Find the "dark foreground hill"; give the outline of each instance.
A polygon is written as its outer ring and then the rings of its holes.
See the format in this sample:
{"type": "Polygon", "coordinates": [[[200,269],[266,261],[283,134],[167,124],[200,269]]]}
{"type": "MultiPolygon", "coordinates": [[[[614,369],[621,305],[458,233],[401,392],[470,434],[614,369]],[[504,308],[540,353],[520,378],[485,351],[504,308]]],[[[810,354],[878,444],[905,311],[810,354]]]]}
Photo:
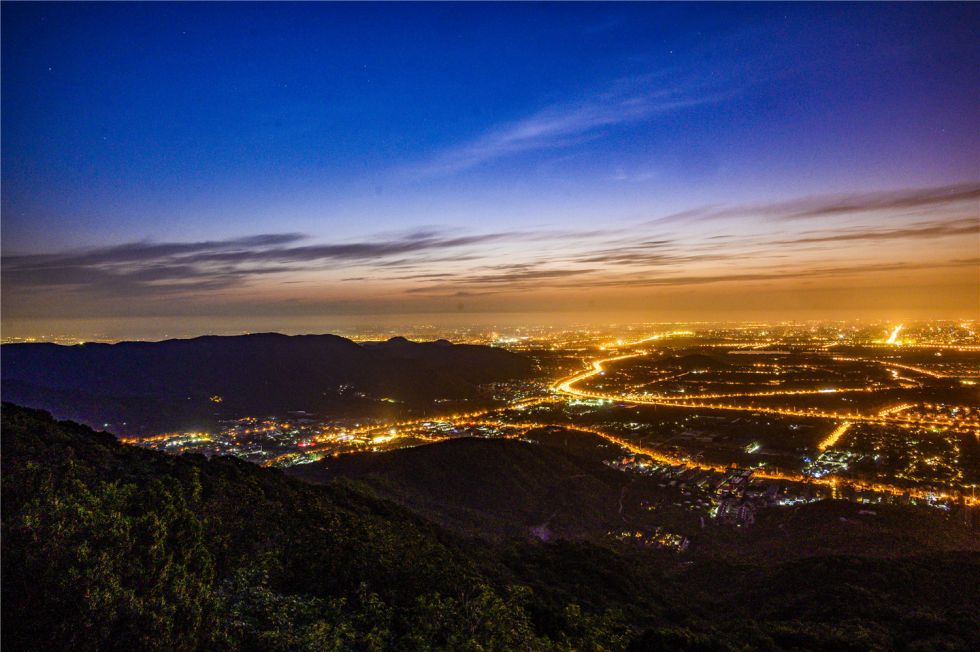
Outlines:
{"type": "Polygon", "coordinates": [[[4,650],[811,650],[976,650],[980,644],[980,560],[975,550],[953,551],[928,544],[913,556],[872,556],[813,550],[813,556],[785,560],[768,554],[748,563],[716,555],[663,553],[569,541],[492,543],[457,536],[388,501],[373,497],[346,481],[315,486],[232,459],[166,455],[120,444],[114,437],[5,403],[2,409],[2,646],[4,650]]]}
{"type": "Polygon", "coordinates": [[[476,397],[476,384],[528,376],[533,368],[530,360],[501,349],[447,343],[415,344],[401,338],[369,348],[334,335],[287,336],[273,333],[230,337],[209,336],[183,340],[66,346],[51,344],[15,344],[2,346],[2,388],[4,399],[50,411],[59,416],[102,427],[105,422],[123,435],[194,426],[213,418],[286,413],[292,411],[328,413],[382,397],[423,405],[435,399],[459,399],[476,397]]]}
{"type": "Polygon", "coordinates": [[[647,524],[649,512],[636,508],[638,501],[668,494],[640,478],[614,470],[601,463],[572,455],[560,449],[514,440],[464,438],[379,454],[348,455],[290,469],[288,473],[309,481],[324,483],[336,478],[351,478],[365,483],[375,491],[462,533],[493,537],[578,538],[604,538],[610,529],[647,524]]]}
{"type": "Polygon", "coordinates": [[[120,444],[114,437],[68,422],[56,423],[45,413],[2,404],[2,649],[7,650],[224,650],[545,649],[564,643],[567,649],[615,645],[624,630],[610,618],[581,614],[570,601],[533,617],[528,590],[484,549],[474,549],[399,507],[336,484],[319,488],[231,458],[175,457],[120,444]]]}
{"type": "Polygon", "coordinates": [[[702,529],[698,516],[679,506],[687,498],[674,488],[662,487],[649,477],[615,470],[597,460],[598,437],[572,430],[553,431],[544,429],[530,432],[527,440],[463,438],[381,453],[355,453],[286,469],[288,475],[323,485],[340,478],[358,481],[376,495],[392,500],[458,533],[496,540],[504,537],[609,541],[610,530],[650,530],[658,526],[691,538],[692,552],[719,558],[752,562],[842,554],[884,557],[907,556],[926,551],[980,550],[980,531],[960,526],[956,520],[937,510],[911,509],[893,505],[868,506],[839,500],[761,510],[757,523],[746,530],[717,525],[702,529]]]}

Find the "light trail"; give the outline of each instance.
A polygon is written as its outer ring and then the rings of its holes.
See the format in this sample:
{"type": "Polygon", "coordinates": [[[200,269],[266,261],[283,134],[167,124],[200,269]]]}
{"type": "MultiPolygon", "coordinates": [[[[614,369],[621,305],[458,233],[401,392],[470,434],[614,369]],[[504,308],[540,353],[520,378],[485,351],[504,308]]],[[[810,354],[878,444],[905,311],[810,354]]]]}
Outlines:
{"type": "MultiPolygon", "coordinates": [[[[422,417],[393,423],[373,424],[323,433],[313,438],[313,446],[300,451],[285,453],[264,462],[261,466],[270,466],[313,453],[340,453],[337,444],[350,442],[347,453],[369,450],[373,443],[385,443],[406,438],[433,443],[451,439],[455,435],[433,434],[419,429],[427,424],[446,424],[454,428],[481,427],[522,430],[519,434],[504,436],[510,438],[522,438],[532,429],[557,428],[590,433],[631,453],[644,455],[659,463],[723,473],[728,472],[734,465],[715,464],[667,453],[595,428],[567,423],[511,422],[486,417],[491,414],[564,400],[561,395],[658,406],[729,411],[738,411],[843,421],[818,447],[821,451],[833,446],[855,422],[886,424],[909,428],[919,428],[932,425],[955,431],[959,425],[943,420],[891,416],[913,406],[901,405],[881,410],[876,416],[786,408],[768,408],[703,402],[707,398],[716,398],[827,393],[827,390],[790,390],[783,392],[675,397],[643,397],[602,393],[579,389],[576,385],[605,373],[607,364],[651,355],[647,350],[592,361],[587,369],[551,384],[552,395],[527,398],[510,404],[450,415],[422,417]]],[[[907,494],[917,499],[953,499],[953,494],[850,479],[840,480],[831,477],[815,478],[799,473],[760,468],[752,471],[760,479],[832,486],[845,485],[855,489],[900,495],[907,494]]],[[[634,346],[684,332],[675,332],[645,338],[619,346],[634,346]]],[[[887,366],[904,367],[927,375],[942,376],[924,369],[883,362],[887,366]]],[[[835,389],[834,392],[857,391],[878,391],[874,388],[835,389]]],[[[162,440],[175,435],[169,433],[145,441],[162,440]]],[[[980,504],[976,498],[965,497],[966,503],[972,505],[980,504]]],[[[138,443],[133,439],[126,438],[124,443],[138,443]]]]}
{"type": "MultiPolygon", "coordinates": [[[[568,378],[553,385],[552,389],[557,392],[581,396],[589,396],[589,394],[573,389],[573,385],[592,377],[606,373],[603,365],[613,362],[648,355],[647,353],[634,353],[607,358],[592,362],[592,370],[587,370],[568,378]]],[[[593,398],[606,398],[596,396],[593,398]]]]}
{"type": "Polygon", "coordinates": [[[903,369],[915,372],[935,378],[950,378],[951,376],[920,367],[887,361],[875,361],[884,366],[903,369]]]}
{"type": "Polygon", "coordinates": [[[886,416],[891,414],[895,414],[903,411],[915,406],[915,404],[901,404],[884,409],[879,412],[879,416],[886,416]]]}
{"type": "MultiPolygon", "coordinates": [[[[902,347],[910,350],[919,349],[935,349],[948,350],[960,352],[973,352],[980,351],[980,345],[966,344],[948,344],[921,342],[903,342],[902,347]]],[[[880,341],[855,344],[837,342],[826,344],[823,348],[828,349],[842,347],[858,346],[862,348],[880,349],[887,346],[885,343],[880,341]]]]}
{"type": "MultiPolygon", "coordinates": [[[[761,479],[814,484],[835,487],[839,485],[851,487],[859,491],[872,491],[900,496],[906,493],[918,499],[952,499],[957,497],[949,493],[899,487],[880,483],[870,483],[849,479],[845,481],[834,478],[815,478],[798,473],[787,473],[770,469],[753,469],[753,475],[761,479]]],[[[670,455],[594,428],[565,424],[521,424],[521,427],[537,428],[560,427],[567,430],[588,432],[620,446],[631,453],[645,455],[663,464],[674,465],[682,465],[687,467],[724,473],[730,471],[734,465],[713,464],[670,455]]],[[[980,499],[964,497],[967,505],[980,505],[980,499]]]]}
{"type": "Polygon", "coordinates": [[[640,387],[644,387],[663,383],[683,377],[687,376],[692,372],[684,372],[659,378],[655,380],[651,381],[640,386],[640,387]]]}
{"type": "MultiPolygon", "coordinates": [[[[847,419],[831,435],[834,439],[827,447],[833,445],[851,426],[854,421],[897,425],[903,427],[920,427],[924,425],[936,425],[949,429],[955,429],[954,424],[907,418],[890,418],[888,409],[885,415],[869,416],[795,410],[697,403],[693,404],[658,400],[640,399],[580,390],[574,385],[605,372],[603,364],[643,356],[646,352],[612,357],[592,362],[592,369],[556,382],[551,388],[556,392],[581,397],[621,402],[701,409],[735,410],[812,418],[847,419]]],[[[673,464],[682,464],[696,468],[724,471],[727,467],[674,457],[598,430],[561,425],[572,430],[581,430],[595,434],[632,452],[647,455],[655,460],[673,464]]],[[[859,490],[868,490],[901,496],[905,494],[922,499],[954,499],[954,494],[901,487],[880,483],[869,483],[851,480],[842,483],[859,490]]],[[[765,479],[810,483],[837,487],[837,478],[814,478],[798,474],[789,474],[771,470],[759,469],[754,471],[756,476],[765,479]]],[[[977,499],[965,497],[966,503],[970,505],[980,504],[977,499]]]]}
{"type": "MultiPolygon", "coordinates": [[[[451,423],[456,427],[478,427],[483,426],[524,430],[518,434],[505,437],[511,439],[524,438],[529,430],[551,428],[590,433],[631,453],[644,455],[661,464],[691,468],[720,473],[729,472],[735,465],[715,464],[670,454],[638,443],[593,427],[566,423],[540,422],[511,422],[494,419],[461,418],[457,414],[458,421],[451,417],[404,422],[406,425],[428,423],[451,423]]],[[[950,500],[957,497],[950,493],[900,487],[881,483],[870,483],[857,480],[839,480],[831,477],[815,478],[798,473],[789,473],[772,469],[753,469],[753,476],[766,480],[813,484],[832,487],[847,486],[859,491],[870,491],[901,496],[906,494],[917,499],[931,499],[950,500]]],[[[416,432],[393,436],[392,440],[409,437],[432,443],[445,441],[455,437],[448,435],[426,435],[416,432]]],[[[284,461],[296,457],[300,453],[288,453],[264,462],[262,466],[272,466],[278,461],[284,461]]],[[[980,505],[980,499],[965,497],[966,505],[980,505]]],[[[390,425],[371,426],[371,431],[390,430],[390,425]]],[[[304,454],[319,451],[303,451],[304,454]]],[[[358,452],[356,448],[348,452],[358,452]]]]}
{"type": "Polygon", "coordinates": [[[632,341],[626,342],[621,339],[601,345],[599,350],[605,350],[608,348],[631,348],[639,345],[673,336],[688,335],[693,335],[693,331],[671,331],[673,332],[655,334],[647,337],[632,341]]]}
{"type": "Polygon", "coordinates": [[[890,335],[886,341],[886,344],[891,345],[895,345],[897,342],[897,338],[903,327],[903,325],[899,323],[892,331],[890,335]]]}
{"type": "Polygon", "coordinates": [[[575,385],[606,372],[603,365],[612,362],[649,355],[645,352],[618,356],[594,361],[591,370],[584,371],[565,379],[557,381],[551,388],[557,393],[608,401],[692,409],[701,409],[748,412],[805,418],[818,418],[854,421],[911,428],[934,426],[959,431],[966,427],[968,432],[974,431],[969,427],[943,420],[933,420],[922,418],[900,417],[819,411],[813,408],[803,410],[790,408],[777,408],[710,403],[703,402],[698,396],[670,399],[611,394],[578,389],[575,385]]]}
{"type": "Polygon", "coordinates": [[[661,400],[676,401],[683,401],[687,400],[747,397],[761,397],[830,394],[861,392],[865,393],[881,391],[888,388],[871,387],[867,388],[833,388],[813,390],[790,390],[759,392],[714,394],[695,394],[684,396],[677,396],[655,395],[651,397],[661,400]]]}
{"type": "Polygon", "coordinates": [[[817,446],[818,450],[823,451],[834,446],[840,439],[850,428],[852,424],[846,421],[841,424],[822,441],[817,446]]]}
{"type": "MultiPolygon", "coordinates": [[[[541,423],[512,423],[490,420],[471,423],[467,425],[482,425],[500,427],[516,427],[528,430],[555,427],[567,430],[585,432],[593,434],[634,454],[642,454],[660,463],[723,473],[729,472],[735,465],[714,464],[668,454],[592,427],[569,424],[541,423]]],[[[831,477],[815,478],[798,473],[788,473],[771,469],[753,469],[753,475],[763,480],[785,481],[835,487],[840,486],[848,486],[859,491],[872,491],[900,496],[906,493],[918,499],[951,499],[956,498],[952,494],[912,488],[906,488],[880,483],[870,483],[857,480],[839,480],[831,477]]],[[[970,505],[980,504],[980,499],[965,497],[966,503],[970,505]]],[[[525,432],[518,437],[527,436],[525,432]]]]}
{"type": "MultiPolygon", "coordinates": [[[[932,377],[937,378],[955,378],[958,376],[953,376],[934,371],[921,367],[883,360],[872,360],[872,362],[888,367],[904,369],[932,377]]],[[[832,359],[836,361],[859,362],[865,362],[858,358],[835,356],[832,359]]]]}

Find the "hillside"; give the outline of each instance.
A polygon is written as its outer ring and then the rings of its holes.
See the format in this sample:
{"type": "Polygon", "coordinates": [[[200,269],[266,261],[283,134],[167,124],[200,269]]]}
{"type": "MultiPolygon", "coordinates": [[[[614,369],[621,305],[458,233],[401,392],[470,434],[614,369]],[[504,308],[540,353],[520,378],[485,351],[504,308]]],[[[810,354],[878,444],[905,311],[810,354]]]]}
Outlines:
{"type": "Polygon", "coordinates": [[[478,383],[525,377],[532,372],[530,360],[500,349],[472,346],[412,344],[366,347],[334,335],[286,336],[272,333],[229,337],[206,336],[193,339],[66,346],[51,344],[5,344],[0,351],[3,398],[100,427],[106,423],[125,434],[198,426],[206,420],[247,415],[283,414],[297,410],[327,414],[384,397],[424,405],[436,399],[476,398],[478,383]],[[401,348],[411,348],[411,355],[404,354],[401,348]]]}
{"type": "MultiPolygon", "coordinates": [[[[762,554],[751,559],[695,552],[680,555],[562,540],[545,543],[523,539],[496,543],[456,536],[401,507],[371,495],[345,480],[315,486],[233,459],[167,455],[120,444],[113,436],[6,403],[2,407],[2,645],[5,650],[625,650],[821,650],[916,649],[973,650],[980,644],[980,556],[974,548],[956,552],[955,525],[940,519],[931,524],[937,535],[913,555],[867,556],[833,549],[833,542],[803,558],[762,554]]],[[[540,445],[521,444],[501,457],[540,472],[541,466],[524,453],[572,468],[578,462],[551,457],[540,445]]],[[[821,534],[820,519],[796,518],[799,536],[821,534]]],[[[884,531],[903,528],[904,518],[888,518],[884,531]]],[[[733,545],[757,545],[733,535],[733,545]]]]}
{"type": "Polygon", "coordinates": [[[491,440],[475,438],[463,438],[379,454],[355,454],[289,469],[290,474],[309,481],[327,482],[335,478],[358,479],[378,493],[438,521],[443,525],[468,534],[497,537],[532,537],[543,539],[583,537],[603,539],[609,529],[630,524],[637,525],[649,520],[635,505],[643,497],[649,498],[668,492],[656,491],[646,483],[594,461],[575,456],[558,449],[514,440],[491,440]]]}
{"type": "Polygon", "coordinates": [[[885,557],[900,557],[911,556],[924,552],[965,550],[980,552],[980,531],[963,527],[936,509],[910,509],[895,505],[865,505],[843,501],[826,500],[816,503],[763,510],[753,527],[738,531],[736,538],[720,530],[711,531],[698,542],[702,552],[735,560],[757,563],[769,559],[787,560],[828,555],[859,555],[885,557]]]}
{"type": "Polygon", "coordinates": [[[845,501],[829,501],[761,510],[754,526],[742,530],[716,524],[702,529],[697,517],[679,505],[687,498],[674,488],[661,486],[648,477],[612,469],[599,461],[603,456],[603,441],[588,433],[543,429],[530,432],[525,440],[463,438],[382,453],[356,453],[289,468],[286,474],[322,485],[341,478],[356,480],[375,494],[391,500],[460,533],[498,539],[504,537],[609,541],[608,532],[614,529],[650,529],[660,526],[691,538],[690,551],[701,556],[750,563],[844,554],[884,557],[909,556],[923,552],[968,551],[980,552],[980,534],[937,510],[886,505],[867,506],[845,501]]]}
{"type": "MultiPolygon", "coordinates": [[[[475,649],[552,649],[552,643],[526,610],[526,589],[504,578],[504,570],[444,532],[400,508],[339,485],[315,487],[231,458],[175,457],[121,444],[113,437],[70,422],[54,422],[48,414],[3,403],[2,416],[3,464],[2,525],[2,647],[6,650],[220,650],[475,649]]],[[[591,626],[568,622],[560,606],[551,617],[553,627],[568,629],[568,641],[600,643],[614,634],[599,619],[591,626]]]]}

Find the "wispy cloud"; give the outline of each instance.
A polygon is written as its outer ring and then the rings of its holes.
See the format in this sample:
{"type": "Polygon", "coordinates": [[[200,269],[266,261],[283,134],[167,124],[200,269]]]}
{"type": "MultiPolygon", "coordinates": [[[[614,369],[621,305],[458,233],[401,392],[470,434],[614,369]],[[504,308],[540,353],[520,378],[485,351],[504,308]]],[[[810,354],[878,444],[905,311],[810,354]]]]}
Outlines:
{"type": "Polygon", "coordinates": [[[114,246],[51,254],[4,255],[2,260],[6,271],[8,267],[15,268],[40,268],[51,265],[94,265],[110,262],[116,264],[160,259],[177,256],[188,256],[204,252],[210,253],[243,250],[253,250],[275,246],[280,246],[303,240],[306,236],[296,233],[265,234],[215,241],[153,243],[155,242],[132,242],[114,246]]]}
{"type": "Polygon", "coordinates": [[[966,235],[980,236],[980,215],[972,217],[958,218],[946,221],[939,220],[913,224],[906,227],[886,229],[878,228],[861,228],[832,231],[806,232],[795,238],[774,241],[770,244],[779,245],[831,244],[855,241],[876,241],[910,239],[917,240],[966,235]]]}
{"type": "Polygon", "coordinates": [[[640,183],[652,180],[658,177],[658,172],[653,169],[642,169],[633,171],[629,171],[620,165],[608,178],[612,181],[634,183],[640,183]]]}
{"type": "Polygon", "coordinates": [[[646,287],[676,287],[755,282],[784,282],[788,280],[852,277],[886,273],[923,271],[975,266],[980,265],[980,257],[921,263],[903,261],[885,264],[877,263],[831,266],[818,266],[810,268],[786,267],[765,270],[691,275],[626,275],[610,278],[597,277],[573,284],[557,283],[552,287],[558,289],[582,289],[617,288],[632,289],[646,287]]]}
{"type": "Polygon", "coordinates": [[[560,279],[586,276],[598,270],[590,268],[566,268],[558,269],[532,263],[497,267],[498,271],[488,271],[481,273],[456,275],[436,284],[409,289],[409,293],[431,294],[435,292],[449,292],[455,295],[462,288],[474,287],[488,291],[512,291],[516,288],[539,287],[560,279]]]}
{"type": "Polygon", "coordinates": [[[702,104],[716,102],[730,96],[730,92],[707,88],[690,75],[653,74],[619,81],[605,91],[578,101],[547,107],[524,118],[494,128],[468,142],[449,148],[404,171],[407,177],[424,178],[449,175],[519,153],[563,147],[589,141],[600,136],[603,129],[647,119],[663,114],[702,104]]]}
{"type": "Polygon", "coordinates": [[[980,199],[980,181],[960,184],[865,193],[833,194],[814,196],[766,204],[748,204],[727,206],[709,205],[683,211],[653,220],[649,224],[684,223],[736,218],[763,218],[767,220],[791,220],[830,217],[841,215],[865,213],[915,211],[949,207],[962,204],[970,204],[976,213],[980,199]]]}
{"type": "Polygon", "coordinates": [[[297,245],[306,237],[296,234],[273,234],[234,239],[188,243],[159,243],[137,242],[103,248],[48,254],[3,256],[3,289],[13,291],[55,288],[115,296],[188,293],[219,289],[239,285],[254,277],[284,272],[293,272],[329,268],[332,263],[372,262],[408,255],[423,255],[438,251],[462,250],[468,247],[503,240],[514,234],[504,233],[452,236],[437,231],[419,231],[398,238],[347,243],[297,245]]]}
{"type": "Polygon", "coordinates": [[[396,296],[431,297],[498,295],[517,300],[541,291],[559,291],[675,287],[770,281],[807,283],[808,279],[858,277],[886,272],[922,272],[923,279],[931,270],[977,265],[971,255],[980,237],[980,183],[954,186],[797,199],[759,207],[716,207],[688,212],[692,219],[710,219],[747,214],[762,215],[763,220],[787,220],[776,227],[748,233],[724,232],[724,221],[707,233],[659,222],[632,224],[615,223],[607,229],[546,229],[476,233],[431,227],[343,242],[318,242],[302,234],[282,233],[197,242],[135,242],[108,247],[39,254],[6,255],[2,257],[4,306],[19,314],[34,310],[40,296],[52,312],[72,303],[81,314],[95,306],[150,305],[156,299],[215,304],[267,292],[281,283],[300,283],[307,296],[370,296],[372,301],[396,296]],[[810,218],[852,213],[867,216],[866,223],[816,229],[810,218]],[[943,249],[932,248],[918,260],[908,260],[914,244],[947,237],[943,249]],[[862,265],[845,265],[858,259],[862,265]]]}
{"type": "Polygon", "coordinates": [[[452,297],[462,291],[473,292],[502,293],[519,289],[579,291],[654,288],[676,288],[711,285],[800,281],[853,277],[902,272],[919,272],[976,266],[980,261],[977,257],[929,262],[909,262],[905,261],[889,263],[872,262],[853,265],[819,265],[804,268],[784,265],[762,269],[738,268],[729,271],[703,274],[645,273],[608,274],[594,268],[535,269],[518,266],[511,271],[494,274],[462,274],[449,278],[431,279],[436,282],[410,289],[409,293],[434,297],[452,297]]]}

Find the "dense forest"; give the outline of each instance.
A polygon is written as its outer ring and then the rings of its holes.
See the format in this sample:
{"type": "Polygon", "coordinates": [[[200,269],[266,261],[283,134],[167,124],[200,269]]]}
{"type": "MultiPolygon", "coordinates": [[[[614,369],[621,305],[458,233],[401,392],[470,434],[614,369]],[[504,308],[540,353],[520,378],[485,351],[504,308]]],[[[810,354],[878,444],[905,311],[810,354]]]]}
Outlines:
{"type": "Polygon", "coordinates": [[[517,538],[492,542],[450,531],[346,478],[317,486],[230,458],[175,457],[119,444],[113,436],[6,403],[2,413],[2,645],[5,650],[821,650],[980,650],[980,556],[975,545],[958,550],[924,544],[915,555],[836,553],[829,549],[809,556],[733,555],[714,542],[707,552],[672,553],[570,540],[544,543],[517,538]]]}

